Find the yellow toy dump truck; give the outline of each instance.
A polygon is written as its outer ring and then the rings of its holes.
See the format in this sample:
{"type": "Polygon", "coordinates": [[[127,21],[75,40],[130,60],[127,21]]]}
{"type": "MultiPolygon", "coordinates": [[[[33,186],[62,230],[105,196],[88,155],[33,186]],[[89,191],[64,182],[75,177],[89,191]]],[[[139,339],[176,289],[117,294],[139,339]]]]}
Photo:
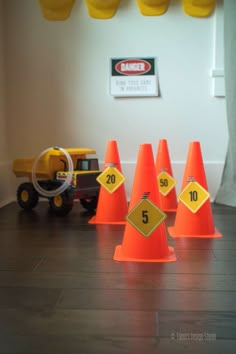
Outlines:
{"type": "Polygon", "coordinates": [[[20,184],[17,190],[17,200],[20,207],[26,210],[30,210],[38,204],[39,197],[45,197],[45,193],[41,193],[37,189],[34,182],[33,177],[37,178],[37,185],[44,191],[48,191],[49,194],[56,190],[65,183],[69,173],[71,177],[71,182],[61,194],[55,195],[48,197],[50,208],[56,215],[65,215],[72,209],[74,200],[80,200],[81,206],[91,212],[95,210],[97,206],[98,196],[100,185],[96,179],[101,172],[99,169],[98,158],[87,158],[86,155],[91,154],[95,154],[96,150],[85,148],[79,148],[61,149],[56,147],[45,150],[47,152],[38,158],[19,158],[13,161],[13,171],[16,177],[27,177],[29,181],[20,184]],[[62,150],[70,157],[73,163],[73,172],[68,171],[68,160],[62,150]],[[38,164],[35,165],[36,159],[38,164]]]}

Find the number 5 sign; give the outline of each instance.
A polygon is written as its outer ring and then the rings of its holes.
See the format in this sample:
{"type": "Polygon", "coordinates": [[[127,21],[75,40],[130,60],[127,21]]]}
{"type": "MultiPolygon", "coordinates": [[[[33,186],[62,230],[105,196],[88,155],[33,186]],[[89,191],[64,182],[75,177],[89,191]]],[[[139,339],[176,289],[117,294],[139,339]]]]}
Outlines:
{"type": "Polygon", "coordinates": [[[97,181],[110,193],[112,193],[116,191],[119,187],[125,180],[125,177],[121,174],[119,170],[118,170],[114,167],[109,166],[97,177],[97,181]]]}
{"type": "Polygon", "coordinates": [[[156,206],[153,202],[146,198],[144,198],[130,211],[126,218],[129,223],[145,237],[149,237],[156,228],[163,222],[166,217],[166,214],[156,206]]]}

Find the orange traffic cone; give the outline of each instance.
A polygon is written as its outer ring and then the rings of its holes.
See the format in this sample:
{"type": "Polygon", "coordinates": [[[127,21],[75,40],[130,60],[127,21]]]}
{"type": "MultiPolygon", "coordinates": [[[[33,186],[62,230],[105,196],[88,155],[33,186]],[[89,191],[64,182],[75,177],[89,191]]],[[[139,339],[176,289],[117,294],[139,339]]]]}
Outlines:
{"type": "MultiPolygon", "coordinates": [[[[172,168],[171,165],[168,148],[167,140],[162,138],[159,142],[158,147],[156,159],[156,173],[158,177],[159,175],[163,173],[167,173],[171,178],[172,179],[168,181],[165,177],[164,182],[166,181],[168,185],[168,183],[172,183],[173,185],[172,189],[168,190],[169,189],[167,186],[167,193],[162,193],[160,188],[162,187],[159,184],[160,196],[160,206],[163,211],[170,212],[175,212],[177,208],[177,200],[175,186],[175,182],[173,178],[172,168]]],[[[161,178],[159,182],[163,180],[161,178]]],[[[163,190],[166,189],[164,186],[163,190]]]]}
{"type": "Polygon", "coordinates": [[[159,224],[156,228],[152,226],[152,230],[149,234],[148,237],[143,235],[139,230],[143,227],[142,223],[146,224],[146,226],[154,220],[154,224],[156,224],[156,215],[152,217],[153,212],[159,211],[163,214],[160,210],[155,208],[160,204],[158,200],[159,194],[156,179],[155,165],[152,150],[151,144],[142,144],[140,147],[131,196],[129,208],[129,215],[134,211],[138,211],[137,216],[134,216],[134,222],[140,223],[140,229],[128,222],[126,223],[124,235],[122,244],[116,247],[113,259],[119,261],[150,262],[170,262],[176,260],[173,247],[168,247],[165,226],[163,222],[159,224]],[[148,195],[148,199],[155,207],[149,212],[148,207],[145,211],[140,206],[138,210],[141,200],[148,195]]]}
{"type": "MultiPolygon", "coordinates": [[[[124,184],[123,182],[112,194],[102,186],[101,186],[99,194],[98,203],[96,211],[96,215],[89,220],[89,224],[125,224],[125,218],[128,210],[128,206],[124,184]]],[[[110,165],[114,166],[121,174],[122,173],[121,168],[120,161],[117,144],[116,140],[110,140],[107,145],[107,147],[104,166],[104,170],[110,165]]]]}
{"type": "MultiPolygon", "coordinates": [[[[185,237],[216,238],[223,237],[214,226],[212,212],[209,198],[208,198],[200,207],[196,212],[192,212],[183,202],[179,201],[177,209],[175,221],[174,226],[168,228],[169,234],[173,237],[185,237]]],[[[196,181],[200,186],[204,188],[207,193],[208,189],[204,168],[200,145],[199,141],[194,141],[190,143],[184,175],[182,185],[181,191],[180,195],[187,186],[190,181],[196,181]]],[[[191,191],[189,193],[190,195],[195,193],[191,191]]],[[[197,200],[197,195],[195,199],[197,200]]],[[[195,192],[199,194],[201,193],[195,192]]]]}

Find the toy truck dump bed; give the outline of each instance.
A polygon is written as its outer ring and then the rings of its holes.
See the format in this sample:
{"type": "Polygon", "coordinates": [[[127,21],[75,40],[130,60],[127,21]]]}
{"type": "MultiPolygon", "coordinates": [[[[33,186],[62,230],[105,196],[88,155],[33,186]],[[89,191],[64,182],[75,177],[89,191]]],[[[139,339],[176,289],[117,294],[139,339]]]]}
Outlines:
{"type": "MultiPolygon", "coordinates": [[[[51,210],[58,215],[65,215],[72,209],[74,200],[79,199],[83,207],[90,211],[96,209],[100,185],[97,181],[97,177],[101,172],[99,169],[97,158],[87,158],[87,155],[96,153],[95,150],[87,148],[72,148],[64,150],[70,155],[73,162],[73,174],[71,184],[64,192],[58,195],[48,198],[51,210]]],[[[52,148],[40,157],[37,162],[34,173],[41,188],[47,191],[51,191],[55,190],[64,183],[68,174],[67,158],[62,151],[56,148],[52,148]]],[[[37,192],[32,182],[32,169],[36,158],[17,158],[13,163],[13,171],[16,177],[26,177],[29,181],[19,185],[17,192],[17,198],[19,206],[27,211],[37,206],[39,197],[45,197],[37,192]]]]}
{"type": "MultiPolygon", "coordinates": [[[[39,159],[36,170],[36,177],[46,179],[53,179],[56,171],[62,171],[67,169],[65,168],[66,160],[65,155],[61,151],[56,149],[51,149],[53,150],[48,151],[44,156],[39,159]]],[[[16,177],[27,177],[31,179],[33,165],[35,158],[16,158],[13,163],[13,171],[16,177]]],[[[73,148],[69,149],[65,149],[70,155],[73,161],[74,169],[76,169],[77,161],[85,159],[87,154],[96,154],[96,150],[85,148],[73,148]]]]}

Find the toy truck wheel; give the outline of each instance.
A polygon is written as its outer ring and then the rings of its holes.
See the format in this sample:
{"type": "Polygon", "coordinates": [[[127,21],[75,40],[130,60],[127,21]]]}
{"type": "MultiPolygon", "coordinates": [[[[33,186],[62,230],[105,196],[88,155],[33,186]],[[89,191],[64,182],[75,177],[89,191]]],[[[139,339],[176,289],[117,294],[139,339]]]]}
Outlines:
{"type": "Polygon", "coordinates": [[[89,211],[93,211],[97,208],[98,198],[96,195],[95,197],[80,199],[80,202],[84,209],[88,210],[89,211]]]}
{"type": "Polygon", "coordinates": [[[17,194],[17,200],[20,207],[26,210],[30,210],[35,207],[38,203],[39,197],[37,192],[34,187],[32,183],[26,182],[28,183],[23,183],[18,187],[17,194]]]}
{"type": "Polygon", "coordinates": [[[58,195],[57,195],[49,199],[50,209],[53,213],[59,216],[64,216],[68,214],[71,210],[73,207],[73,200],[67,191],[66,191],[58,195]]]}

